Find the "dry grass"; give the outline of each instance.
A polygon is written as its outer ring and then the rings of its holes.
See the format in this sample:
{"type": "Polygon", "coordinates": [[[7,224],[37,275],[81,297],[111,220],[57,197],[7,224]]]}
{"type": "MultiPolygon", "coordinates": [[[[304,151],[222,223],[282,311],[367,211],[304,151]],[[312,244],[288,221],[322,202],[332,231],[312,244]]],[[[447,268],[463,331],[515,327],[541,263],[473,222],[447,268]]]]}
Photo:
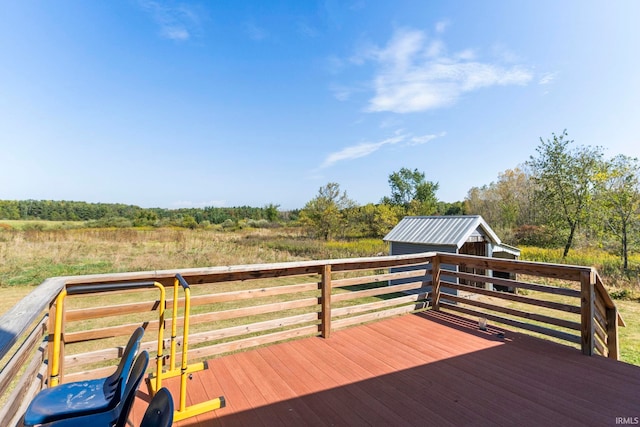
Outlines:
{"type": "Polygon", "coordinates": [[[97,229],[0,231],[0,288],[17,285],[36,286],[48,277],[64,275],[89,274],[183,268],[220,265],[246,264],[289,261],[301,258],[287,252],[261,245],[242,244],[247,237],[275,233],[269,230],[252,230],[248,232],[226,233],[206,230],[166,229],[97,229]]]}

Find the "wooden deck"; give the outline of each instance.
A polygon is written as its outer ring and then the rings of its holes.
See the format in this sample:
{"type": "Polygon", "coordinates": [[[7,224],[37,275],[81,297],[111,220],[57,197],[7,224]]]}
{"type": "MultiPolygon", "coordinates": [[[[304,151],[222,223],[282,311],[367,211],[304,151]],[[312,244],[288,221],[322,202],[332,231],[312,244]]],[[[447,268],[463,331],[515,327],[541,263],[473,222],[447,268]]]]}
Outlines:
{"type": "MultiPolygon", "coordinates": [[[[188,405],[224,394],[228,406],[214,412],[182,421],[175,426],[272,426],[327,425],[348,426],[371,425],[520,425],[616,425],[616,417],[640,417],[640,368],[602,357],[586,357],[573,348],[509,331],[501,338],[494,327],[485,332],[477,330],[477,324],[457,316],[440,312],[429,311],[419,314],[402,316],[334,332],[328,340],[316,337],[277,344],[212,360],[208,370],[197,373],[189,383],[188,405]]],[[[147,404],[148,396],[141,390],[131,418],[139,421],[147,404]]],[[[177,380],[165,382],[177,401],[177,380]]]]}

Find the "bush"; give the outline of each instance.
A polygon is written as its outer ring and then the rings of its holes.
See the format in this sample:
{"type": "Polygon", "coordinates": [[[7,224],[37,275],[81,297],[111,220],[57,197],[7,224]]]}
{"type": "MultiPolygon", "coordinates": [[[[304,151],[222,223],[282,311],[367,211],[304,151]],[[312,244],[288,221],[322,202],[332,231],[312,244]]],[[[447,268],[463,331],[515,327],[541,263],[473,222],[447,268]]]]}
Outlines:
{"type": "Polygon", "coordinates": [[[547,227],[543,226],[529,225],[525,225],[515,229],[513,237],[515,240],[515,244],[522,245],[544,247],[554,247],[558,246],[560,237],[547,227]]]}
{"type": "Polygon", "coordinates": [[[86,221],[86,227],[91,228],[113,228],[111,227],[120,228],[127,228],[133,226],[133,222],[127,218],[119,217],[108,217],[97,220],[86,221]]]}
{"type": "Polygon", "coordinates": [[[187,228],[191,229],[195,229],[199,226],[196,220],[193,216],[189,215],[185,215],[182,220],[182,222],[181,226],[187,228]]]}
{"type": "Polygon", "coordinates": [[[246,220],[246,227],[257,228],[273,228],[277,226],[277,224],[269,221],[265,219],[253,220],[255,219],[250,219],[246,220]]]}
{"type": "Polygon", "coordinates": [[[26,223],[22,226],[22,230],[25,231],[42,231],[46,228],[45,227],[42,223],[36,223],[26,223]]]}
{"type": "Polygon", "coordinates": [[[236,228],[236,223],[231,219],[226,219],[221,225],[223,229],[227,230],[231,230],[236,228]]]}
{"type": "Polygon", "coordinates": [[[614,290],[610,290],[609,293],[611,297],[611,298],[619,300],[635,300],[640,299],[637,294],[633,290],[629,289],[616,289],[614,290]]]}

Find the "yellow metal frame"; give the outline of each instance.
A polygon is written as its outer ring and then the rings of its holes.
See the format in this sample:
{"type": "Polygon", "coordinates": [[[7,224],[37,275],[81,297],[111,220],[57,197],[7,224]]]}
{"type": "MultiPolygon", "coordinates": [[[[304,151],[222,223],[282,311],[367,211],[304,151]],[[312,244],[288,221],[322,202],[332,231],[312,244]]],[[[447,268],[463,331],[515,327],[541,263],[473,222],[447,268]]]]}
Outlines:
{"type": "MultiPolygon", "coordinates": [[[[49,387],[53,387],[59,385],[61,342],[63,317],[64,313],[64,300],[68,294],[67,290],[65,287],[56,298],[55,303],[56,307],[55,312],[55,319],[53,337],[53,351],[51,365],[51,370],[49,380],[49,387]]],[[[166,295],[164,286],[158,282],[154,282],[153,286],[159,289],[160,293],[159,316],[159,334],[164,333],[164,325],[165,305],[166,295]]],[[[161,341],[159,341],[157,363],[157,369],[162,370],[162,350],[161,341]]]]}
{"type": "Polygon", "coordinates": [[[149,386],[152,396],[162,387],[162,380],[180,376],[180,394],[177,408],[174,412],[174,421],[178,421],[221,408],[225,406],[225,400],[223,396],[214,399],[189,406],[186,405],[187,381],[192,373],[207,369],[207,364],[202,362],[188,365],[188,344],[190,309],[190,288],[188,284],[179,274],[174,278],[172,321],[169,362],[168,370],[164,372],[161,366],[164,328],[161,321],[158,336],[158,364],[155,376],[150,376],[149,386]],[[176,370],[177,325],[178,321],[178,301],[179,289],[182,285],[185,295],[181,368],[176,370]]]}
{"type": "Polygon", "coordinates": [[[53,350],[49,383],[49,387],[57,386],[59,383],[60,355],[62,322],[63,318],[63,303],[67,293],[66,288],[64,288],[57,297],[55,303],[56,304],[55,317],[53,341],[53,350]]]}

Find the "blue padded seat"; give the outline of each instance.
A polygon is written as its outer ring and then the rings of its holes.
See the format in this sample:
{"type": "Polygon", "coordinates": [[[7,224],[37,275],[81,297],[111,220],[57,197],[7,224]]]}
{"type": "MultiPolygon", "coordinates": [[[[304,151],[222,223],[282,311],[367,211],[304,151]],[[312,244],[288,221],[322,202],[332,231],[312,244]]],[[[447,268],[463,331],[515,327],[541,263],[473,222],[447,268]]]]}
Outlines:
{"type": "Polygon", "coordinates": [[[174,410],[174,405],[172,397],[169,391],[163,387],[155,394],[146,411],[141,422],[140,427],[172,427],[174,410]]]}
{"type": "Polygon", "coordinates": [[[148,352],[145,350],[138,355],[131,370],[131,374],[126,384],[123,397],[113,409],[107,411],[81,416],[63,419],[50,423],[45,424],[39,427],[125,427],[139,386],[143,378],[147,368],[149,360],[148,352]]]}
{"type": "Polygon", "coordinates": [[[99,379],[62,384],[42,390],[34,398],[27,409],[24,418],[24,426],[30,426],[52,422],[58,420],[111,410],[119,403],[123,396],[124,388],[130,373],[132,364],[144,332],[143,328],[139,327],[134,332],[128,342],[116,371],[108,377],[99,379]]]}

